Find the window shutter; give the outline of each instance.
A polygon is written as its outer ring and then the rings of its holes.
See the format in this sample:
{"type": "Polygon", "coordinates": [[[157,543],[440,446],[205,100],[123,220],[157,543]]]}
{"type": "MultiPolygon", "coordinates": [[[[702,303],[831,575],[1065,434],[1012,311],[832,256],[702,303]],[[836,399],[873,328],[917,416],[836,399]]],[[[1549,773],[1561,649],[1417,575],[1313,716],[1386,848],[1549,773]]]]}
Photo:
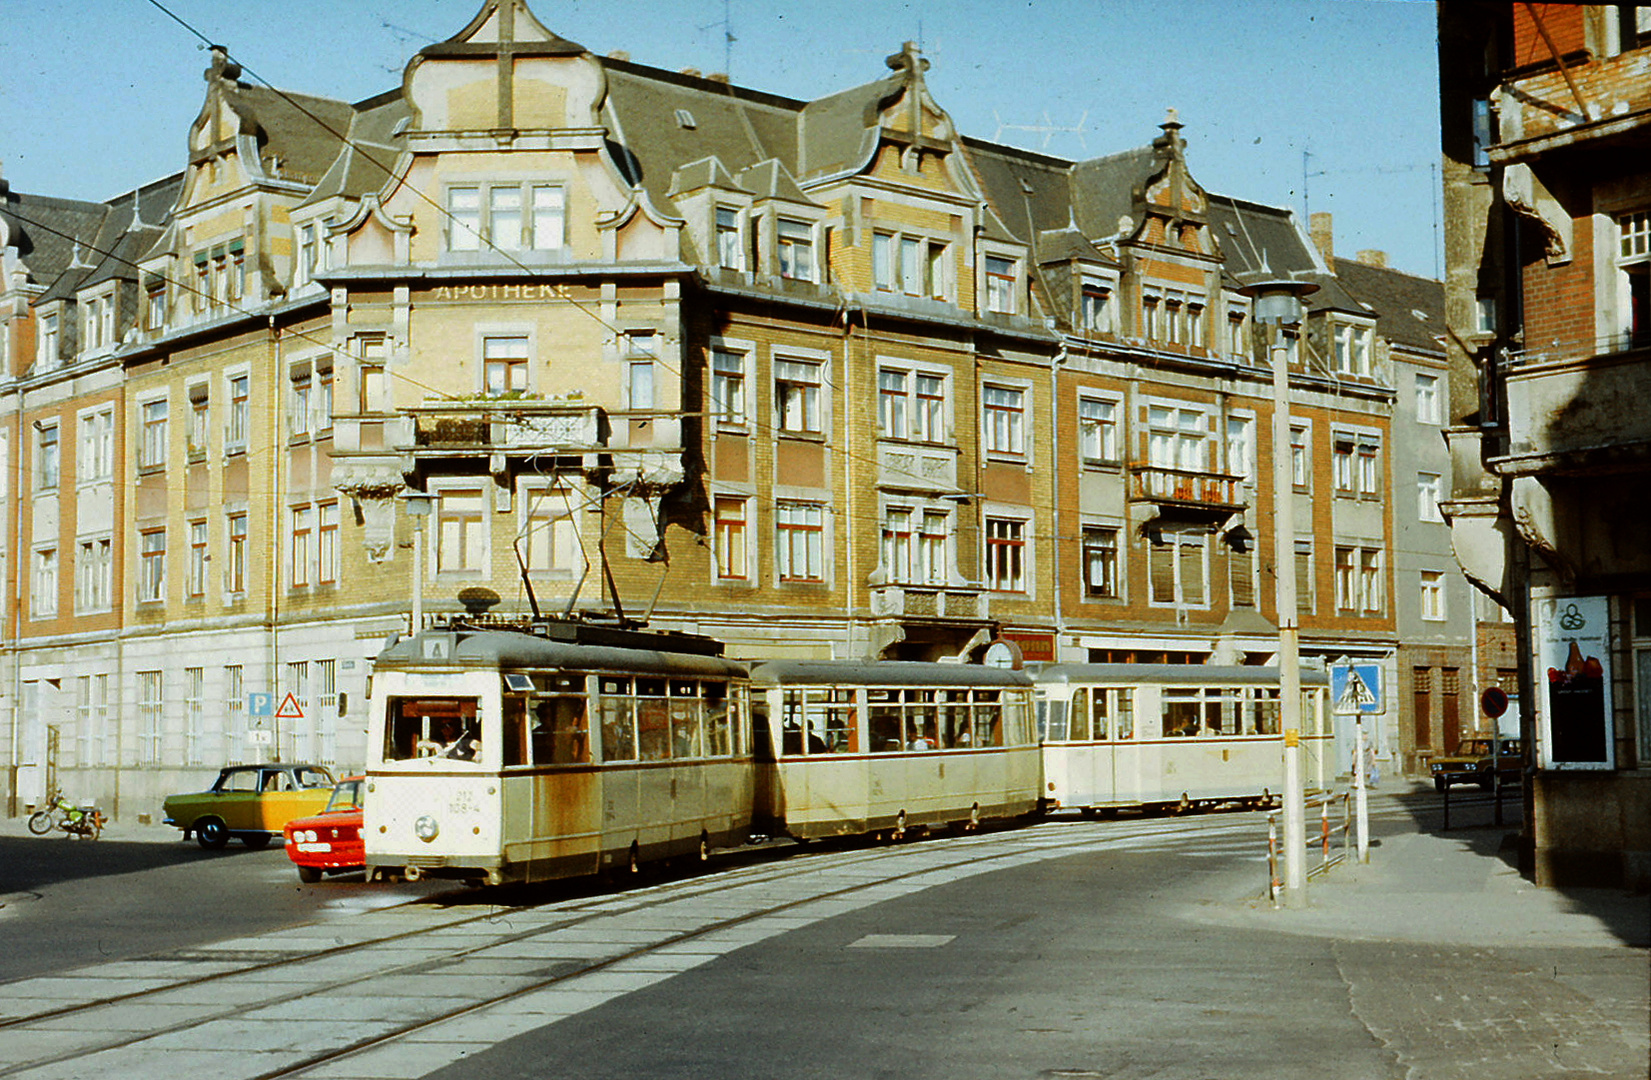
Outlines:
{"type": "Polygon", "coordinates": [[[1232,549],[1228,556],[1228,563],[1232,602],[1233,607],[1255,608],[1254,569],[1255,555],[1251,552],[1240,552],[1232,549]]]}
{"type": "Polygon", "coordinates": [[[1173,545],[1150,545],[1148,549],[1151,596],[1153,603],[1173,603],[1175,598],[1174,577],[1174,561],[1176,549],[1173,545]]]}
{"type": "Polygon", "coordinates": [[[1201,539],[1196,541],[1184,541],[1176,546],[1180,565],[1180,581],[1185,604],[1197,606],[1206,604],[1207,584],[1205,574],[1204,547],[1201,539]]]}

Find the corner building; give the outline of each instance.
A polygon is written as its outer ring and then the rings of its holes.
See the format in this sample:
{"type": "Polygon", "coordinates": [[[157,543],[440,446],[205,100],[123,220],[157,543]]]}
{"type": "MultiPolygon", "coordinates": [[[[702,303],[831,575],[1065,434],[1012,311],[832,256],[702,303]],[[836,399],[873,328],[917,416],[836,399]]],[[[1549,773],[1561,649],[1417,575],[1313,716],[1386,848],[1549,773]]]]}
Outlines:
{"type": "MultiPolygon", "coordinates": [[[[455,36],[412,57],[399,89],[354,105],[252,87],[219,49],[172,204],[142,221],[141,253],[110,257],[123,275],[110,363],[121,471],[111,628],[83,642],[66,631],[12,641],[13,684],[34,687],[44,704],[14,710],[14,800],[29,801],[48,780],[139,814],[219,761],[279,755],[348,765],[364,757],[365,677],[383,640],[439,613],[600,612],[720,637],[735,657],[955,658],[1005,637],[1030,660],[1263,663],[1273,656],[1271,377],[1239,278],[1265,269],[1321,285],[1290,345],[1296,550],[1306,655],[1380,666],[1388,692],[1371,725],[1389,768],[1415,762],[1417,741],[1396,695],[1406,635],[1469,670],[1470,615],[1444,527],[1420,529],[1410,470],[1444,472],[1437,414],[1413,410],[1417,381],[1442,367],[1439,285],[1386,269],[1375,254],[1355,265],[1307,238],[1289,212],[1202,190],[1173,111],[1148,146],[1079,163],[963,137],[927,88],[927,61],[908,43],[875,81],[807,103],[593,53],[548,31],[519,0],[497,0],[455,36]],[[105,727],[64,688],[100,674],[110,686],[105,727]],[[1430,580],[1438,603],[1413,614],[1398,597],[1430,580]],[[44,749],[48,731],[72,732],[85,757],[44,749]],[[252,695],[298,706],[262,716],[252,695]]],[[[53,310],[82,321],[95,295],[78,285],[53,310]]]]}
{"type": "Polygon", "coordinates": [[[1453,411],[1448,432],[1453,461],[1449,514],[1456,549],[1467,577],[1512,616],[1521,728],[1529,752],[1521,854],[1523,867],[1539,883],[1651,887],[1651,546],[1645,542],[1651,518],[1643,495],[1651,478],[1651,428],[1639,407],[1651,380],[1651,8],[1626,5],[1486,4],[1470,10],[1440,5],[1439,30],[1447,234],[1447,304],[1453,411]]]}

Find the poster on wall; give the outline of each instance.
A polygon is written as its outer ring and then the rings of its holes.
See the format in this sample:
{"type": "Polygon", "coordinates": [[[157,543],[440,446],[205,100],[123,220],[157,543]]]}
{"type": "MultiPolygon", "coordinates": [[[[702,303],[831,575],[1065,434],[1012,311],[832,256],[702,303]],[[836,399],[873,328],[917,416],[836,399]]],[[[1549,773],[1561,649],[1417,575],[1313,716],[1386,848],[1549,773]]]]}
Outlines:
{"type": "Polygon", "coordinates": [[[1609,608],[1608,597],[1562,597],[1540,601],[1535,605],[1538,664],[1536,676],[1541,724],[1541,766],[1550,769],[1614,769],[1614,747],[1611,698],[1609,608]]]}

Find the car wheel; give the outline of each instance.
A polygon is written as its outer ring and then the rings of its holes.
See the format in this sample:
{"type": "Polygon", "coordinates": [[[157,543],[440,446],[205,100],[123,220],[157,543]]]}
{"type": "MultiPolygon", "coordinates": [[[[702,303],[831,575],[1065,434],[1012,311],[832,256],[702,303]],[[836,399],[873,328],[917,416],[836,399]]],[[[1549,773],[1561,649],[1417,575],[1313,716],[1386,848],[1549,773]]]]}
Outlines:
{"type": "Polygon", "coordinates": [[[319,882],[322,877],[322,871],[318,868],[307,866],[298,866],[296,871],[301,882],[308,884],[313,884],[319,882]]]}
{"type": "Polygon", "coordinates": [[[226,845],[229,838],[227,827],[220,819],[210,818],[195,823],[195,830],[198,844],[202,848],[208,850],[217,850],[222,848],[226,845]]]}
{"type": "Polygon", "coordinates": [[[1447,784],[1443,778],[1435,778],[1433,782],[1436,790],[1441,793],[1445,791],[1447,784]]]}
{"type": "Polygon", "coordinates": [[[255,833],[246,835],[241,838],[246,847],[253,850],[260,850],[266,848],[270,842],[270,836],[266,833],[255,833]]]}

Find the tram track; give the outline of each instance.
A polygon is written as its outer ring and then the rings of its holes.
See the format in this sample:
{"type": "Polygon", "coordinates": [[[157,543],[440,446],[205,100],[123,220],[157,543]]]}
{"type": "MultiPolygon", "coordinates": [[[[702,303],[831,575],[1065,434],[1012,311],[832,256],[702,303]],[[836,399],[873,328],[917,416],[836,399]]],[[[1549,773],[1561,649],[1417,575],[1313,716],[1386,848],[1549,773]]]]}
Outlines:
{"type": "MultiPolygon", "coordinates": [[[[400,999],[385,991],[427,980],[453,980],[466,966],[510,968],[509,954],[518,953],[516,976],[494,975],[486,993],[424,999],[433,1005],[425,1014],[394,1021],[332,1021],[332,1040],[321,1038],[320,1021],[288,1022],[319,1044],[310,1049],[254,1046],[236,1056],[239,1069],[215,1069],[218,1076],[264,1080],[291,1077],[473,1017],[649,961],[675,957],[657,981],[766,936],[945,881],[1081,851],[1123,847],[1176,830],[1174,820],[1121,823],[1047,822],[1032,827],[887,847],[853,849],[740,867],[637,889],[500,912],[496,909],[339,945],[237,965],[219,971],[28,1013],[0,1021],[9,1039],[45,1030],[84,1030],[95,1036],[51,1054],[0,1065],[0,1077],[52,1078],[120,1074],[120,1058],[198,1043],[213,1045],[215,1027],[226,1040],[268,1020],[326,1011],[329,1003],[400,999]],[[221,990],[222,1004],[133,1030],[101,1030],[124,1009],[164,1016],[188,996],[209,996],[221,990]],[[498,927],[513,920],[533,923],[516,931],[498,927]],[[262,984],[273,991],[247,995],[248,984],[262,984]],[[534,953],[540,953],[538,974],[528,974],[534,953]],[[298,977],[302,988],[273,989],[298,977]],[[350,973],[319,977],[330,966],[350,973]],[[682,929],[659,928],[674,920],[682,929]]],[[[428,902],[358,916],[419,915],[428,902]]],[[[235,949],[191,949],[190,956],[233,956],[235,949]]],[[[0,1005],[13,992],[37,979],[0,986],[0,1005]]],[[[279,945],[293,927],[255,940],[279,945]]],[[[153,963],[190,963],[175,956],[150,958],[153,963]]],[[[1234,820],[1218,829],[1254,828],[1234,820]]],[[[241,956],[273,954],[242,949],[241,956]]]]}

